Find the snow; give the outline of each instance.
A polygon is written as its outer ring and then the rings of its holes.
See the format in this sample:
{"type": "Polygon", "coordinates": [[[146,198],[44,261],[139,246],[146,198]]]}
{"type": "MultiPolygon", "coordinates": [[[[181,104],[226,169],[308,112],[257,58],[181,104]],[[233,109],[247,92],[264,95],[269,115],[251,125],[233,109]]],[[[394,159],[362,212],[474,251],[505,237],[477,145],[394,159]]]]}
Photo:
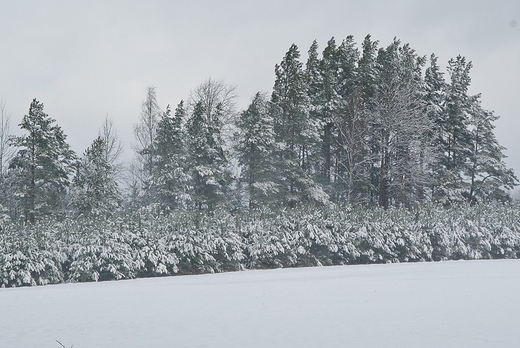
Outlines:
{"type": "Polygon", "coordinates": [[[57,339],[68,347],[180,347],[458,347],[515,347],[520,341],[520,302],[517,295],[520,284],[520,260],[488,260],[326,267],[252,271],[194,276],[184,276],[95,283],[67,284],[26,288],[0,289],[0,347],[60,348],[57,339]]]}

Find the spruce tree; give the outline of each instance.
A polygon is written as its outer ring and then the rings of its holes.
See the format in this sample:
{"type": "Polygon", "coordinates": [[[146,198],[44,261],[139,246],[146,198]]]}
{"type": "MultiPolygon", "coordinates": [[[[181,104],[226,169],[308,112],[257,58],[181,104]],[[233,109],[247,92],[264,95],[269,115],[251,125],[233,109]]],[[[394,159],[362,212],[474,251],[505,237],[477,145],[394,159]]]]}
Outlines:
{"type": "Polygon", "coordinates": [[[17,171],[17,177],[16,188],[25,220],[34,223],[36,219],[44,216],[59,213],[66,194],[66,190],[69,185],[69,176],[73,171],[73,163],[75,155],[66,142],[66,136],[58,125],[54,124],[56,121],[43,112],[43,104],[33,99],[28,114],[24,116],[20,126],[27,134],[13,138],[12,144],[20,149],[10,163],[10,168],[17,171]]]}
{"type": "Polygon", "coordinates": [[[186,116],[186,111],[182,100],[176,108],[173,117],[169,106],[166,111],[162,116],[158,124],[156,137],[154,141],[155,155],[153,161],[153,169],[152,174],[147,184],[147,190],[151,196],[155,197],[153,201],[160,205],[162,211],[165,212],[184,207],[188,199],[189,183],[189,177],[187,173],[187,159],[185,139],[185,133],[183,127],[183,123],[186,116]]]}
{"type": "Polygon", "coordinates": [[[108,216],[113,214],[122,203],[122,196],[119,188],[114,176],[116,169],[109,161],[106,156],[107,149],[107,143],[103,138],[97,137],[85,151],[77,165],[76,174],[73,180],[71,188],[71,202],[72,206],[77,213],[86,216],[108,216]]]}
{"type": "Polygon", "coordinates": [[[210,119],[207,118],[207,112],[201,101],[197,102],[194,107],[190,117],[187,122],[188,153],[188,157],[190,180],[190,199],[194,207],[199,210],[205,209],[210,210],[226,203],[226,196],[229,185],[231,181],[231,174],[229,170],[229,164],[221,134],[222,125],[220,119],[222,112],[222,105],[216,105],[215,110],[210,119]]]}
{"type": "Polygon", "coordinates": [[[238,161],[241,167],[240,176],[240,182],[246,185],[248,205],[250,209],[261,207],[273,202],[273,199],[278,190],[277,185],[273,176],[275,169],[272,157],[274,154],[274,139],[273,120],[269,111],[268,102],[263,94],[257,93],[246,110],[241,113],[237,123],[238,130],[235,136],[236,143],[235,150],[238,156],[238,161]]]}
{"type": "Polygon", "coordinates": [[[464,201],[463,193],[467,188],[468,183],[464,181],[462,175],[467,158],[470,156],[470,136],[468,127],[470,117],[471,99],[467,92],[471,82],[469,74],[472,67],[472,63],[466,61],[465,57],[459,56],[454,59],[450,59],[447,69],[449,74],[450,80],[446,87],[444,107],[444,111],[436,121],[440,134],[441,158],[440,162],[444,174],[439,185],[437,185],[436,195],[436,199],[444,204],[464,201]]]}

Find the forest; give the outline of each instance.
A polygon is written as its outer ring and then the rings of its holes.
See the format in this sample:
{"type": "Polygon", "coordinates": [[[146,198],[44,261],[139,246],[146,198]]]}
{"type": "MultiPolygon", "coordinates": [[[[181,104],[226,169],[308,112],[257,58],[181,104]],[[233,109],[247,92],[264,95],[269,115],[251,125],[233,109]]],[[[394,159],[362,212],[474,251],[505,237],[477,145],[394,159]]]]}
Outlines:
{"type": "Polygon", "coordinates": [[[45,113],[43,103],[34,98],[19,125],[23,135],[14,136],[9,133],[10,121],[3,105],[0,109],[0,280],[3,286],[33,285],[65,281],[79,281],[263,267],[477,258],[518,257],[520,250],[518,209],[508,193],[519,183],[516,175],[505,163],[504,147],[499,144],[493,130],[498,116],[481,106],[481,94],[469,95],[471,62],[461,55],[449,60],[444,74],[435,55],[420,56],[414,49],[396,39],[384,48],[368,34],[359,46],[351,35],[340,42],[330,39],[320,54],[317,40],[312,43],[304,63],[299,49],[294,43],[274,69],[275,77],[272,93],[258,92],[245,110],[237,110],[235,88],[209,78],[189,93],[189,97],[164,110],[159,107],[155,87],[147,87],[138,121],[134,127],[134,158],[130,164],[121,162],[122,146],[112,121],[107,118],[89,147],[80,156],[70,149],[65,133],[52,117],[45,113]]]}

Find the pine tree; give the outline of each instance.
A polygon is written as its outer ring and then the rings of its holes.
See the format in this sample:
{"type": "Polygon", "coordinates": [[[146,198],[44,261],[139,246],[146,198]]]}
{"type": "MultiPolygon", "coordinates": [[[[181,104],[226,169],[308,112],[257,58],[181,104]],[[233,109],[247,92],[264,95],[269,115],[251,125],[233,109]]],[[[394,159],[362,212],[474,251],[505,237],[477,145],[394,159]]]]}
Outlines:
{"type": "Polygon", "coordinates": [[[238,160],[241,167],[240,178],[241,182],[246,184],[248,203],[250,209],[261,207],[272,202],[274,197],[278,190],[273,174],[275,170],[272,159],[274,152],[274,141],[273,120],[269,112],[268,103],[264,95],[257,92],[247,110],[242,112],[237,123],[238,131],[235,136],[236,142],[235,150],[238,156],[238,160]]]}
{"type": "Polygon", "coordinates": [[[231,174],[229,170],[229,164],[224,146],[224,142],[221,135],[221,126],[220,117],[222,113],[222,106],[218,104],[215,108],[215,112],[211,115],[211,119],[207,119],[207,112],[201,102],[197,102],[194,107],[190,117],[187,122],[188,154],[189,171],[190,175],[191,201],[195,208],[200,210],[204,209],[211,210],[222,204],[226,204],[226,193],[231,180],[231,174]]]}
{"type": "Polygon", "coordinates": [[[159,203],[162,211],[166,212],[184,207],[188,201],[189,181],[189,176],[187,172],[187,159],[185,139],[185,133],[183,127],[183,123],[186,116],[186,111],[182,100],[175,110],[174,116],[172,117],[169,105],[159,121],[156,136],[154,143],[155,153],[153,164],[153,173],[147,185],[147,190],[151,196],[155,197],[155,202],[159,203]]]}
{"type": "Polygon", "coordinates": [[[359,85],[358,78],[359,71],[358,66],[358,62],[360,59],[360,54],[356,46],[353,36],[349,36],[343,40],[337,50],[338,82],[337,91],[339,98],[345,100],[357,90],[359,85]]]}
{"type": "Polygon", "coordinates": [[[107,150],[107,144],[105,140],[99,136],[92,143],[85,151],[77,165],[76,174],[73,180],[71,188],[71,204],[77,213],[86,216],[108,216],[113,214],[122,203],[122,198],[120,190],[114,176],[116,169],[109,161],[106,156],[107,150]]]}
{"type": "Polygon", "coordinates": [[[292,207],[301,202],[315,202],[326,203],[329,197],[314,179],[313,175],[312,156],[319,143],[318,123],[309,116],[310,103],[307,88],[307,80],[300,61],[300,54],[297,46],[293,44],[280,64],[275,66],[276,79],[271,98],[271,110],[275,121],[274,126],[275,138],[277,145],[277,173],[279,180],[279,202],[292,207]]]}
{"type": "Polygon", "coordinates": [[[434,201],[443,201],[444,194],[450,181],[450,174],[445,166],[444,151],[445,139],[448,139],[447,128],[445,125],[445,120],[446,108],[445,101],[447,86],[437,61],[438,59],[433,53],[430,57],[430,66],[426,69],[424,80],[424,98],[425,112],[432,126],[428,133],[428,138],[431,139],[432,159],[430,166],[427,170],[431,173],[431,199],[434,201]]]}
{"type": "Polygon", "coordinates": [[[362,49],[361,56],[358,62],[357,73],[357,86],[360,91],[361,97],[363,101],[365,113],[367,118],[368,145],[370,150],[366,157],[367,165],[369,168],[369,182],[368,187],[369,193],[365,200],[369,205],[374,206],[378,204],[379,168],[379,164],[377,160],[380,150],[380,145],[378,140],[377,119],[374,118],[375,112],[375,101],[376,79],[378,74],[377,69],[377,56],[379,41],[373,41],[370,35],[367,35],[362,42],[362,49]]]}
{"type": "Polygon", "coordinates": [[[20,148],[10,164],[10,168],[18,171],[16,187],[26,221],[34,223],[37,218],[47,215],[58,213],[65,196],[69,181],[69,176],[73,170],[72,164],[76,156],[66,142],[66,136],[58,125],[53,124],[56,121],[43,112],[43,104],[33,99],[28,114],[24,116],[20,126],[27,134],[13,138],[12,145],[20,148]]]}
{"type": "Polygon", "coordinates": [[[472,67],[472,63],[466,61],[465,57],[459,56],[449,61],[447,69],[450,77],[450,83],[447,84],[444,100],[444,111],[437,120],[436,123],[440,136],[440,162],[443,176],[437,187],[435,198],[444,204],[464,201],[463,193],[467,188],[467,182],[464,182],[462,175],[466,161],[470,154],[470,136],[468,127],[469,125],[471,102],[468,91],[471,81],[469,74],[472,67]]]}
{"type": "Polygon", "coordinates": [[[377,71],[377,57],[379,41],[372,41],[371,35],[367,35],[362,42],[362,49],[361,56],[358,62],[357,75],[357,84],[361,89],[363,98],[368,109],[372,111],[373,105],[373,100],[377,83],[376,80],[378,72],[377,71]]]}
{"type": "Polygon", "coordinates": [[[469,129],[470,143],[469,156],[465,165],[464,174],[465,178],[469,181],[469,186],[463,194],[467,201],[472,204],[488,200],[510,201],[510,198],[506,190],[514,188],[518,181],[512,169],[507,168],[503,160],[505,156],[502,152],[506,149],[499,144],[493,131],[495,127],[494,123],[499,117],[492,112],[482,109],[479,96],[471,97],[471,109],[469,121],[469,129]]]}
{"type": "Polygon", "coordinates": [[[322,185],[326,190],[330,192],[331,172],[333,137],[332,109],[336,95],[337,76],[336,57],[336,44],[334,38],[331,38],[323,53],[323,58],[319,60],[317,51],[318,46],[315,40],[309,50],[305,73],[307,77],[308,93],[310,104],[309,114],[310,118],[316,125],[320,138],[315,151],[315,180],[322,185]]]}

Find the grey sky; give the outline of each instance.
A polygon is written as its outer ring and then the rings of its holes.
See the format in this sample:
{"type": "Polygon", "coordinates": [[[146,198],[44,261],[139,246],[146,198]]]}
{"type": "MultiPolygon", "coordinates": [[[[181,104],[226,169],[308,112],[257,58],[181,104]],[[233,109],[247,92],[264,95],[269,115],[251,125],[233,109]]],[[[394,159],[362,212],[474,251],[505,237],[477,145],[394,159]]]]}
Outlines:
{"type": "Polygon", "coordinates": [[[333,35],[338,42],[351,33],[359,43],[369,33],[385,47],[395,36],[422,55],[436,54],[444,67],[450,58],[460,54],[473,61],[471,93],[482,93],[483,106],[501,116],[496,130],[500,143],[507,147],[507,163],[520,175],[520,116],[518,112],[520,96],[520,4],[519,0],[483,1],[280,1],[216,0],[206,1],[0,1],[0,96],[11,116],[13,130],[27,111],[33,97],[44,103],[46,112],[63,128],[74,150],[80,154],[92,142],[107,113],[113,120],[126,148],[126,158],[131,158],[132,126],[137,121],[147,86],[156,86],[160,105],[164,109],[168,103],[173,107],[201,82],[210,77],[237,86],[240,107],[246,107],[249,100],[258,90],[270,92],[274,81],[274,65],[279,62],[292,43],[298,44],[305,61],[307,49],[316,38],[322,50],[333,35]]]}

